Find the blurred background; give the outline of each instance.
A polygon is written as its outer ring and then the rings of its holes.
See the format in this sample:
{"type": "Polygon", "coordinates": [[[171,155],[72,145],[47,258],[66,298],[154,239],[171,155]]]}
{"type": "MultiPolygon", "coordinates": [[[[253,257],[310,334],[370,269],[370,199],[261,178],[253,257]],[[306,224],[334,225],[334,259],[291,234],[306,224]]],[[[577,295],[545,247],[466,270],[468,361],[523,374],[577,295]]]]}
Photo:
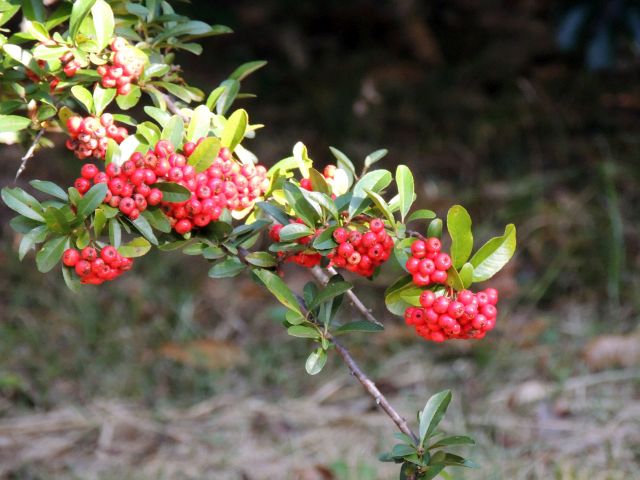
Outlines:
{"type": "MultiPolygon", "coordinates": [[[[510,266],[490,283],[501,290],[500,315],[495,331],[481,342],[450,342],[440,345],[423,342],[383,307],[381,293],[398,272],[389,271],[372,282],[359,281],[358,291],[387,326],[381,335],[354,334],[347,340],[352,352],[398,409],[410,419],[430,395],[449,386],[455,394],[444,430],[474,435],[479,446],[465,452],[483,468],[451,472],[454,479],[635,479],[640,465],[640,269],[640,129],[640,7],[636,1],[384,1],[364,0],[312,2],[284,0],[201,1],[177,6],[194,18],[229,25],[236,34],[207,40],[202,58],[184,54],[179,59],[190,82],[209,91],[242,62],[263,58],[270,63],[242,85],[259,98],[240,101],[254,122],[266,125],[247,145],[268,165],[289,154],[295,141],[303,140],[316,163],[333,162],[328,146],[336,146],[359,162],[374,149],[389,148],[381,167],[409,164],[415,172],[420,206],[445,214],[449,205],[462,202],[471,212],[478,242],[501,233],[505,223],[517,223],[519,248],[510,266]]],[[[376,455],[393,445],[393,428],[333,355],[322,374],[308,378],[303,367],[310,345],[286,335],[280,324],[283,311],[245,276],[227,281],[208,280],[205,262],[178,254],[147,255],[127,275],[110,285],[69,293],[57,273],[38,274],[31,256],[18,263],[16,235],[7,226],[12,213],[0,206],[0,477],[13,479],[112,478],[164,478],[373,480],[395,478],[395,466],[377,462],[376,455]]],[[[18,183],[41,177],[69,183],[78,168],[58,138],[58,149],[39,152],[18,183]]],[[[2,186],[12,184],[23,148],[5,146],[0,168],[2,186]]],[[[292,282],[307,282],[306,273],[290,269],[285,277],[292,282]]],[[[358,316],[347,307],[343,316],[358,316]]]]}

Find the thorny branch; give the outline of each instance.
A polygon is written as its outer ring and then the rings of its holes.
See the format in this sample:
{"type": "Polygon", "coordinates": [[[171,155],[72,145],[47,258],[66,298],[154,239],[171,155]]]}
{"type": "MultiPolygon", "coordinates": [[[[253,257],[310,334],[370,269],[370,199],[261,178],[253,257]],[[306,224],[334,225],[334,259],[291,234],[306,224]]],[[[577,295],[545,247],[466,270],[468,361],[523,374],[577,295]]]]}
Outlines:
{"type": "Polygon", "coordinates": [[[36,150],[37,145],[45,131],[43,127],[43,129],[39,130],[35,136],[30,146],[24,155],[21,159],[21,163],[16,173],[15,177],[14,182],[18,179],[22,172],[25,170],[28,160],[34,156],[35,148],[36,150]]]}

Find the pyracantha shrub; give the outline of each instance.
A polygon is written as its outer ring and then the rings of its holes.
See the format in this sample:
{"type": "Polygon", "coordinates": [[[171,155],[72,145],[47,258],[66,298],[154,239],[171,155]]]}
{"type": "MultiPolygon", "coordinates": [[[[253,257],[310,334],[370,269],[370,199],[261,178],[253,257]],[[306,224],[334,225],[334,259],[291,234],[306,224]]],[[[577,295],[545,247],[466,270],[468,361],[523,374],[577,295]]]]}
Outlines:
{"type": "Polygon", "coordinates": [[[442,221],[432,210],[412,208],[416,199],[414,176],[408,166],[398,165],[393,172],[375,166],[388,152],[380,149],[366,156],[361,169],[344,153],[332,147],[335,163],[317,170],[304,145],[298,142],[290,155],[266,169],[246,146],[262,125],[250,123],[245,109],[230,110],[239,98],[250,97],[240,83],[266,62],[249,62],[240,66],[207,95],[182,78],[175,51],[202,52],[193,38],[230,32],[227,27],[206,24],[177,14],[169,2],[85,0],[61,2],[54,12],[50,7],[21,9],[22,2],[0,0],[0,27],[21,11],[23,31],[16,35],[0,35],[2,59],[0,66],[0,140],[28,145],[18,176],[39,148],[53,145],[49,135],[64,133],[67,147],[80,159],[95,158],[102,161],[78,166],[79,175],[70,187],[34,179],[30,186],[49,197],[40,199],[19,187],[2,188],[3,203],[18,214],[9,223],[21,236],[17,254],[21,260],[34,249],[37,269],[45,273],[60,265],[64,282],[73,290],[113,280],[133,266],[134,259],[152,250],[181,250],[211,263],[210,278],[225,278],[248,272],[280,302],[286,312],[281,319],[288,334],[313,344],[304,366],[310,375],[321,373],[330,352],[337,351],[355,377],[400,430],[398,444],[380,459],[400,464],[401,478],[432,479],[448,466],[472,466],[471,462],[442,448],[473,443],[467,436],[441,437],[437,429],[452,396],[447,390],[431,397],[418,417],[419,429],[416,434],[359,367],[337,336],[357,332],[378,332],[384,327],[356,295],[349,280],[381,279],[380,270],[404,272],[385,291],[385,306],[427,340],[480,339],[496,326],[498,291],[485,285],[474,293],[471,285],[489,280],[509,261],[516,248],[516,231],[513,225],[475,250],[471,218],[461,205],[451,207],[442,221]],[[314,280],[302,286],[286,284],[285,263],[301,265],[314,280]],[[360,318],[344,323],[338,314],[347,296],[360,318]],[[126,112],[142,102],[147,103],[132,116],[126,112]]]}

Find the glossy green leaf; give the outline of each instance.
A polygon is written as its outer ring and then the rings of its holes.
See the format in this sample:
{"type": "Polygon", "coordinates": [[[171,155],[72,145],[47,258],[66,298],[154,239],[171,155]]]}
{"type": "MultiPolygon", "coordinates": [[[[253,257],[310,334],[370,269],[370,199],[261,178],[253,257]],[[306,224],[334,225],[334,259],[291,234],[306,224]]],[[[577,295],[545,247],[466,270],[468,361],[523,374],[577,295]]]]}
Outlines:
{"type": "Polygon", "coordinates": [[[123,245],[118,248],[118,252],[123,256],[129,258],[133,258],[142,256],[146,254],[151,249],[151,245],[148,240],[142,237],[138,237],[123,245]]]}
{"type": "Polygon", "coordinates": [[[321,372],[325,365],[327,360],[327,354],[322,348],[318,348],[318,349],[312,352],[308,357],[305,364],[305,369],[309,375],[315,375],[321,372]]]}
{"type": "Polygon", "coordinates": [[[292,336],[300,338],[305,338],[316,339],[320,338],[320,334],[316,328],[308,326],[300,325],[294,325],[287,328],[287,333],[292,336]]]}
{"type": "Polygon", "coordinates": [[[143,216],[140,216],[134,220],[131,220],[131,222],[138,231],[140,233],[153,245],[158,245],[158,240],[154,233],[152,228],[147,219],[143,216]]]}
{"type": "Polygon", "coordinates": [[[464,289],[464,284],[455,266],[451,265],[451,266],[447,271],[447,278],[446,285],[452,288],[457,291],[464,289]]]}
{"type": "Polygon", "coordinates": [[[447,229],[452,240],[451,249],[451,257],[453,265],[457,270],[468,260],[473,248],[472,222],[470,216],[465,208],[459,205],[455,205],[448,210],[447,217],[447,229]]]}
{"type": "Polygon", "coordinates": [[[475,445],[476,442],[471,437],[462,435],[455,436],[451,436],[443,438],[439,440],[435,443],[429,446],[429,450],[430,449],[440,448],[445,446],[460,445],[475,445]]]}
{"type": "Polygon", "coordinates": [[[375,163],[379,161],[385,156],[387,155],[388,151],[387,149],[379,149],[366,156],[364,164],[365,168],[369,168],[371,166],[375,163]]]}
{"type": "Polygon", "coordinates": [[[71,88],[71,93],[80,103],[86,110],[89,113],[94,114],[94,102],[93,97],[90,91],[84,87],[80,85],[76,85],[71,88]]]}
{"type": "Polygon", "coordinates": [[[337,162],[337,167],[345,171],[348,179],[348,183],[349,187],[352,185],[357,175],[356,174],[355,168],[351,160],[341,151],[334,147],[329,147],[337,162]]]}
{"type": "Polygon", "coordinates": [[[92,186],[79,201],[77,207],[77,216],[83,219],[90,215],[104,200],[108,189],[107,183],[99,183],[92,186]]]}
{"type": "Polygon", "coordinates": [[[468,288],[472,285],[473,281],[473,276],[474,268],[472,264],[467,262],[462,267],[459,271],[459,276],[463,286],[463,288],[468,288]]]}
{"type": "Polygon", "coordinates": [[[227,257],[226,259],[212,266],[208,273],[209,277],[214,278],[224,278],[233,277],[237,275],[243,271],[246,267],[238,258],[234,257],[227,257]]]}
{"type": "Polygon", "coordinates": [[[93,225],[94,233],[95,237],[100,237],[104,228],[106,225],[108,220],[106,214],[102,208],[97,208],[94,213],[93,225]]]}
{"type": "Polygon", "coordinates": [[[60,234],[68,234],[71,228],[71,223],[75,217],[71,209],[67,204],[62,208],[58,208],[50,206],[45,209],[43,213],[47,227],[53,232],[60,234]]]}
{"type": "Polygon", "coordinates": [[[457,455],[447,452],[440,451],[433,454],[430,463],[437,465],[454,466],[458,466],[470,468],[476,468],[479,466],[474,462],[457,455]]]}
{"type": "Polygon", "coordinates": [[[430,223],[427,230],[427,237],[434,237],[441,238],[442,234],[443,224],[442,220],[439,218],[434,218],[430,223]]]}
{"type": "Polygon", "coordinates": [[[283,210],[279,207],[275,205],[271,204],[267,202],[258,202],[256,205],[267,214],[273,218],[274,220],[282,225],[285,225],[289,223],[289,218],[283,210]]]}
{"type": "Polygon", "coordinates": [[[44,242],[48,234],[48,229],[46,225],[40,225],[27,233],[23,237],[19,245],[18,255],[21,262],[26,254],[38,243],[44,242]]]}
{"type": "Polygon", "coordinates": [[[152,184],[152,188],[156,188],[163,192],[163,201],[174,203],[178,203],[186,201],[191,198],[191,191],[184,186],[177,183],[169,182],[162,182],[160,183],[152,184]]]}
{"type": "Polygon", "coordinates": [[[246,111],[240,108],[231,114],[228,119],[223,130],[221,141],[222,146],[229,148],[232,152],[238,144],[240,144],[245,135],[248,124],[248,115],[246,111]]]}
{"type": "Polygon", "coordinates": [[[149,106],[145,106],[144,109],[145,113],[155,120],[161,127],[165,127],[169,122],[172,118],[171,114],[160,109],[160,108],[149,106]]]}
{"type": "Polygon", "coordinates": [[[109,240],[110,244],[116,248],[119,248],[121,241],[121,237],[122,235],[120,223],[119,223],[117,218],[111,218],[108,223],[109,229],[109,240]]]}
{"type": "Polygon", "coordinates": [[[266,65],[268,63],[265,61],[253,61],[242,64],[228,77],[238,81],[241,81],[252,73],[266,65]]]}
{"type": "Polygon", "coordinates": [[[44,219],[42,215],[42,207],[36,199],[19,188],[12,188],[6,187],[2,189],[1,194],[2,199],[8,207],[27,218],[40,222],[44,222],[44,219]]]}
{"type": "Polygon", "coordinates": [[[348,323],[336,329],[334,333],[337,335],[346,333],[355,332],[376,332],[383,331],[384,327],[370,322],[366,320],[361,320],[348,323]]]}
{"type": "Polygon", "coordinates": [[[184,122],[178,115],[174,115],[166,124],[162,131],[161,138],[168,140],[173,144],[176,149],[182,145],[182,141],[184,133],[184,122]]]}
{"type": "Polygon", "coordinates": [[[267,268],[276,266],[277,262],[276,258],[272,255],[266,252],[252,252],[245,257],[247,262],[258,267],[267,268]]]}
{"type": "Polygon", "coordinates": [[[432,219],[436,218],[436,214],[432,210],[424,209],[419,209],[410,214],[406,219],[406,223],[408,223],[416,220],[425,219],[432,219]]]}
{"type": "Polygon", "coordinates": [[[352,217],[363,211],[366,206],[368,201],[367,190],[376,193],[378,193],[388,186],[392,180],[392,176],[390,172],[386,170],[375,170],[364,175],[354,186],[351,200],[348,208],[349,217],[352,217]]]}
{"type": "Polygon", "coordinates": [[[221,85],[214,89],[209,95],[206,100],[205,104],[209,110],[213,110],[216,104],[216,103],[225,90],[225,87],[221,85]]]}
{"type": "Polygon", "coordinates": [[[308,201],[303,194],[298,186],[290,182],[286,182],[283,186],[284,193],[288,203],[294,211],[296,216],[300,217],[308,226],[312,227],[320,218],[320,216],[316,210],[308,201]]]}
{"type": "Polygon", "coordinates": [[[265,286],[278,300],[282,304],[289,309],[302,315],[302,311],[294,294],[283,280],[276,274],[270,271],[262,269],[254,269],[253,273],[256,275],[265,286]]]}
{"type": "Polygon", "coordinates": [[[391,225],[395,228],[395,220],[393,215],[386,201],[378,194],[374,192],[369,190],[365,190],[368,197],[372,200],[375,205],[383,214],[391,225]]]}
{"type": "Polygon", "coordinates": [[[424,445],[426,440],[431,436],[443,418],[451,400],[452,395],[450,390],[444,390],[432,396],[426,404],[419,417],[419,430],[420,446],[424,445]]]}
{"type": "Polygon", "coordinates": [[[51,239],[47,241],[36,255],[36,266],[40,272],[45,273],[53,269],[60,260],[65,249],[68,243],[68,237],[64,236],[60,236],[51,239]]]}
{"type": "Polygon", "coordinates": [[[508,224],[502,236],[492,238],[479,249],[473,256],[470,261],[474,268],[473,277],[473,282],[481,282],[490,278],[498,272],[510,260],[514,253],[516,248],[516,227],[512,224],[508,224]]]}
{"type": "Polygon", "coordinates": [[[31,125],[32,121],[28,118],[16,115],[0,115],[0,133],[15,132],[25,129],[31,125]]]}
{"type": "Polygon", "coordinates": [[[400,278],[387,288],[385,292],[385,303],[389,311],[396,315],[403,316],[407,307],[412,306],[419,306],[419,297],[422,291],[422,289],[414,285],[411,276],[407,275],[400,278]]]}
{"type": "Polygon", "coordinates": [[[114,15],[112,9],[105,0],[97,0],[91,9],[94,29],[99,50],[104,49],[110,42],[113,36],[115,23],[114,15]]]}
{"type": "Polygon", "coordinates": [[[69,26],[69,38],[76,44],[76,37],[83,21],[87,16],[96,2],[96,0],[76,0],[73,4],[69,26]]]}
{"type": "Polygon", "coordinates": [[[312,244],[314,249],[321,250],[329,250],[336,247],[338,245],[333,238],[333,233],[337,227],[333,226],[325,229],[315,238],[312,244]]]}
{"type": "Polygon", "coordinates": [[[396,170],[396,175],[395,175],[400,201],[400,211],[402,222],[405,219],[413,203],[415,194],[414,179],[411,171],[406,165],[399,165],[396,170]]]}
{"type": "Polygon", "coordinates": [[[211,117],[212,115],[209,109],[205,105],[201,105],[195,108],[187,130],[187,140],[189,141],[196,142],[199,138],[208,136],[211,124],[211,117]]]}
{"type": "Polygon", "coordinates": [[[102,114],[107,106],[113,101],[116,96],[116,89],[112,88],[104,89],[99,85],[94,86],[93,102],[95,113],[98,116],[102,114]]]}
{"type": "Polygon", "coordinates": [[[188,164],[193,166],[198,173],[203,172],[211,166],[215,160],[221,148],[221,143],[219,139],[214,137],[207,137],[198,145],[188,159],[188,164]]]}
{"type": "Polygon", "coordinates": [[[170,222],[168,218],[160,208],[149,208],[142,213],[142,214],[153,228],[164,233],[171,233],[171,226],[170,222]]]}
{"type": "Polygon", "coordinates": [[[320,290],[311,303],[308,307],[311,311],[323,303],[334,298],[339,295],[341,295],[350,290],[354,286],[350,283],[345,281],[339,281],[337,282],[333,282],[328,284],[324,289],[320,290]]]}
{"type": "Polygon", "coordinates": [[[303,237],[311,235],[314,233],[314,230],[303,224],[297,223],[292,223],[285,226],[279,231],[281,242],[290,242],[303,237]]]}
{"type": "Polygon", "coordinates": [[[240,83],[236,80],[232,79],[228,79],[222,82],[221,82],[220,86],[224,88],[222,92],[215,103],[216,107],[216,113],[222,115],[226,113],[233,103],[237,97],[240,87],[240,83]]]}
{"type": "Polygon", "coordinates": [[[142,93],[140,87],[136,85],[132,85],[130,92],[126,95],[118,95],[116,98],[116,102],[120,109],[124,110],[128,110],[133,107],[137,105],[141,97],[142,93]]]}
{"type": "Polygon", "coordinates": [[[68,201],[68,196],[66,192],[60,187],[54,183],[49,181],[36,180],[32,180],[28,183],[36,189],[44,193],[46,193],[65,202],[68,201]]]}
{"type": "Polygon", "coordinates": [[[11,44],[4,44],[2,48],[7,55],[14,60],[19,63],[28,68],[41,77],[44,73],[33,56],[30,51],[22,49],[20,46],[11,44]]]}

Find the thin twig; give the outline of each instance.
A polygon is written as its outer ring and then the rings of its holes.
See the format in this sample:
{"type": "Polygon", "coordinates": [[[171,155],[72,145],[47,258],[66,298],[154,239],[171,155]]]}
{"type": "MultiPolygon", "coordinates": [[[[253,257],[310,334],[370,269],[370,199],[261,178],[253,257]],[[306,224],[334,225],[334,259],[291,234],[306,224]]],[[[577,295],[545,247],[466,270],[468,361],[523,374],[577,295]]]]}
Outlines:
{"type": "MultiPolygon", "coordinates": [[[[346,294],[354,307],[361,313],[363,314],[368,321],[382,327],[384,325],[377,319],[352,290],[348,290],[346,294]]],[[[311,271],[312,275],[320,282],[325,285],[329,282],[329,277],[321,268],[316,266],[311,271]]],[[[326,269],[332,276],[337,274],[337,272],[333,267],[329,267],[326,269]]]]}
{"type": "Polygon", "coordinates": [[[413,439],[416,444],[419,442],[417,435],[412,431],[407,422],[393,407],[376,386],[374,382],[364,373],[355,361],[346,347],[345,347],[332,336],[328,333],[326,338],[333,343],[337,351],[347,366],[350,371],[362,385],[367,392],[373,397],[376,403],[392,420],[401,432],[413,439]]]}
{"type": "Polygon", "coordinates": [[[180,116],[185,122],[188,118],[182,113],[177,105],[174,100],[173,97],[165,93],[161,92],[162,96],[166,103],[169,110],[176,115],[180,116]]]}
{"type": "Polygon", "coordinates": [[[45,131],[46,130],[42,129],[35,135],[34,139],[25,154],[21,159],[21,163],[17,171],[14,181],[14,183],[25,169],[28,160],[34,156],[35,149],[38,143],[45,131]]]}

